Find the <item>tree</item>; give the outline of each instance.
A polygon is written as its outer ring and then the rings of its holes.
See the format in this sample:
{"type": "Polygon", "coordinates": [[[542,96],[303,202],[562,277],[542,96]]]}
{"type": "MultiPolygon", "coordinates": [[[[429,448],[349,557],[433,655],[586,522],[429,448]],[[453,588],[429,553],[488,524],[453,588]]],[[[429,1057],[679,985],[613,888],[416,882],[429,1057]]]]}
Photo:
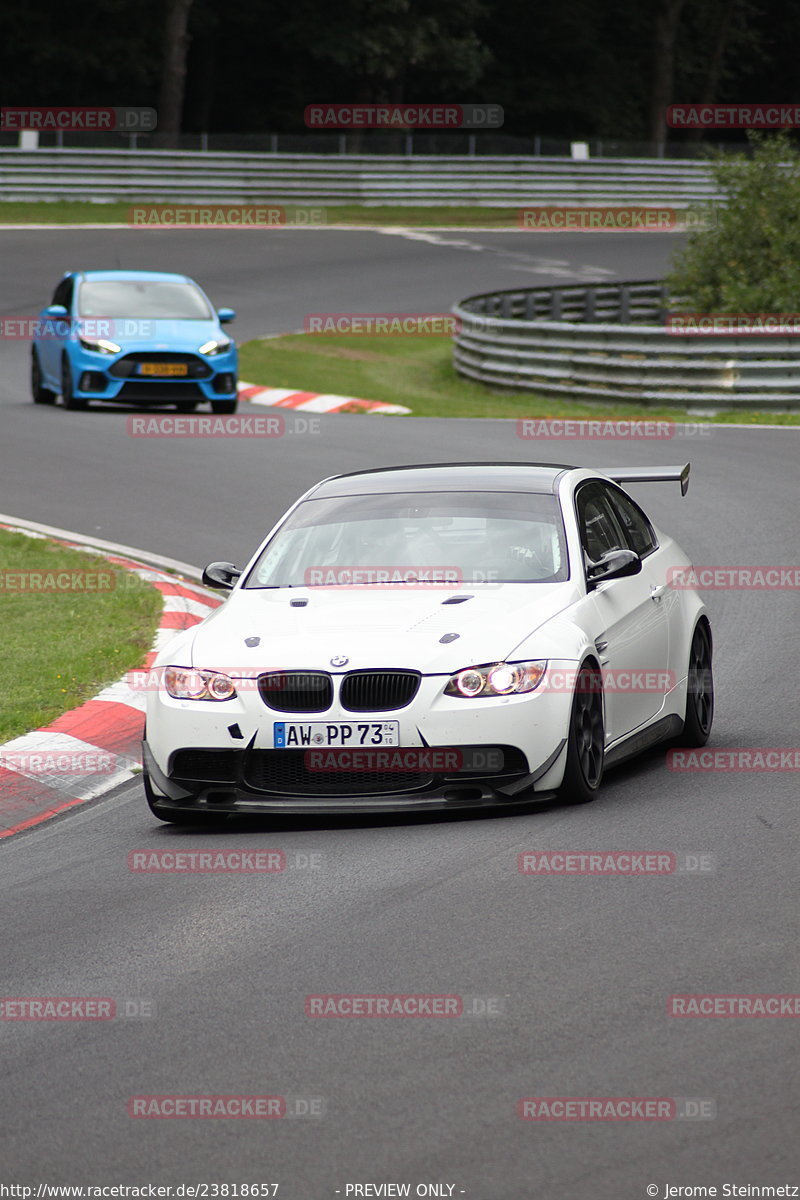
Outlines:
{"type": "Polygon", "coordinates": [[[712,159],[712,174],[724,204],[706,206],[707,228],[695,230],[677,258],[667,283],[673,295],[681,298],[681,310],[709,313],[797,313],[800,282],[800,156],[785,134],[769,136],[750,134],[752,156],[716,153],[712,159]]]}
{"type": "Polygon", "coordinates": [[[687,0],[657,0],[654,27],[654,47],[652,80],[650,100],[650,139],[658,147],[662,147],[666,139],[666,110],[673,98],[675,47],[681,15],[687,0]]]}
{"type": "Polygon", "coordinates": [[[190,40],[188,26],[193,0],[166,0],[166,10],[164,28],[164,44],[158,106],[158,123],[157,144],[164,146],[176,145],[180,132],[185,88],[188,52],[190,40]]]}

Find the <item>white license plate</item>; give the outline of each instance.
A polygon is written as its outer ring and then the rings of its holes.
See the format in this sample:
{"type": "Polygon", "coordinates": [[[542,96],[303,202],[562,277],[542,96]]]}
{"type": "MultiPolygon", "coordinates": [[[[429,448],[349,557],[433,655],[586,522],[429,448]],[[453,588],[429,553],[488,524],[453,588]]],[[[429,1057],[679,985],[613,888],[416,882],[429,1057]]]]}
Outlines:
{"type": "Polygon", "coordinates": [[[273,748],[334,747],[361,746],[399,746],[399,721],[363,722],[353,721],[352,723],[294,722],[273,722],[273,748]]]}

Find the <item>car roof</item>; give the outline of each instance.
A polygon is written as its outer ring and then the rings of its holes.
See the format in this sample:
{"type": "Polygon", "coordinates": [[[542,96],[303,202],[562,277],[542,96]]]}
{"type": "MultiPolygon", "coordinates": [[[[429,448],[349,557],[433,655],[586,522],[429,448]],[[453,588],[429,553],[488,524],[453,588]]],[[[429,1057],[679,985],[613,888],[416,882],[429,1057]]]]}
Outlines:
{"type": "Polygon", "coordinates": [[[401,492],[494,491],[550,493],[556,490],[557,482],[563,472],[574,468],[566,464],[506,462],[451,462],[407,465],[377,468],[335,476],[321,482],[308,498],[321,498],[401,492]]]}
{"type": "Polygon", "coordinates": [[[81,270],[74,273],[78,277],[86,280],[115,281],[189,282],[194,282],[185,274],[139,270],[117,270],[81,270]]]}

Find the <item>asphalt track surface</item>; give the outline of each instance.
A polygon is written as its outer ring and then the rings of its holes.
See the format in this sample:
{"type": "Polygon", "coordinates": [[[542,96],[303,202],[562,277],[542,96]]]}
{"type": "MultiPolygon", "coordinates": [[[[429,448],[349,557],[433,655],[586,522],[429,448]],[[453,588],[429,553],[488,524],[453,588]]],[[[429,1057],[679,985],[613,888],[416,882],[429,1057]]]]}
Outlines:
{"type": "MultiPolygon", "coordinates": [[[[279,1183],[284,1200],[321,1200],[358,1183],[445,1183],[472,1200],[622,1200],[667,1185],[797,1184],[795,1029],[790,1019],[668,1019],[666,998],[673,993],[791,993],[798,989],[797,780],[791,773],[673,773],[658,752],[609,774],[597,803],[578,809],[533,808],[511,815],[241,824],[214,835],[156,825],[136,784],[0,846],[3,996],[100,996],[153,1002],[155,1017],[91,1023],[1,1022],[0,1182],[80,1184],[279,1183]],[[716,871],[703,876],[530,878],[517,874],[516,855],[534,849],[674,851],[715,855],[716,871]],[[125,1107],[132,1094],[265,1094],[325,1098],[324,1117],[273,1121],[131,1119],[125,1107]],[[662,1122],[524,1122],[515,1114],[518,1099],[533,1096],[697,1097],[715,1101],[714,1120],[662,1122]],[[491,1018],[320,1020],[304,1016],[308,993],[441,993],[498,998],[505,1014],[491,1018]],[[316,855],[318,866],[272,875],[142,875],[126,868],[130,849],[224,847],[316,855]]],[[[518,441],[513,422],[322,417],[318,433],[265,442],[136,440],[125,435],[125,413],[35,408],[27,398],[27,345],[6,342],[0,374],[0,511],[203,564],[218,557],[241,561],[297,491],[325,474],[394,462],[500,458],[601,464],[692,460],[690,496],[663,484],[637,490],[657,523],[674,534],[697,564],[797,564],[797,431],[721,429],[671,442],[536,444],[518,441]]],[[[670,237],[452,233],[429,240],[370,232],[235,232],[0,231],[1,314],[33,314],[69,267],[126,264],[186,270],[203,282],[215,302],[239,309],[238,339],[300,327],[305,311],[439,311],[470,291],[559,279],[655,277],[663,268],[670,237]]],[[[717,641],[715,747],[797,747],[796,596],[789,592],[723,591],[706,593],[717,641]]]]}

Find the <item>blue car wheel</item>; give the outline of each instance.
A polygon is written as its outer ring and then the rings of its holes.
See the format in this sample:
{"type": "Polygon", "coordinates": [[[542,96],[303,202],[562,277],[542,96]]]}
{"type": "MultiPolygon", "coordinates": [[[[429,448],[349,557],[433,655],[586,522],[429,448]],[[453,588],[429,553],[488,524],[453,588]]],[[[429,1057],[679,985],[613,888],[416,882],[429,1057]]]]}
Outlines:
{"type": "Polygon", "coordinates": [[[43,386],[41,367],[36,349],[34,348],[32,352],[31,371],[31,389],[33,402],[37,404],[54,404],[56,399],[56,393],[43,386]]]}
{"type": "Polygon", "coordinates": [[[61,379],[62,397],[65,408],[73,411],[78,410],[85,409],[87,404],[86,400],[80,397],[75,397],[72,374],[69,358],[65,355],[62,359],[61,379]]]}

